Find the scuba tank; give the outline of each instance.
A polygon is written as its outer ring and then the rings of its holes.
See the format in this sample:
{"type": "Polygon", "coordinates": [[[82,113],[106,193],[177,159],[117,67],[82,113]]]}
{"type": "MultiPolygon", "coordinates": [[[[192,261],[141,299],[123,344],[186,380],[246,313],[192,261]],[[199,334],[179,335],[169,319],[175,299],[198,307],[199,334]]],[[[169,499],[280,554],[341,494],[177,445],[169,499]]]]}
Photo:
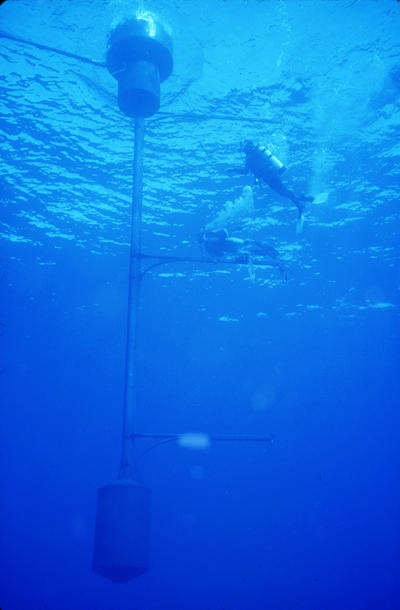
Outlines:
{"type": "Polygon", "coordinates": [[[282,173],[286,168],[282,162],[274,155],[273,155],[271,151],[265,147],[261,146],[259,146],[259,150],[263,153],[263,156],[267,159],[270,166],[273,169],[278,173],[282,173]]]}

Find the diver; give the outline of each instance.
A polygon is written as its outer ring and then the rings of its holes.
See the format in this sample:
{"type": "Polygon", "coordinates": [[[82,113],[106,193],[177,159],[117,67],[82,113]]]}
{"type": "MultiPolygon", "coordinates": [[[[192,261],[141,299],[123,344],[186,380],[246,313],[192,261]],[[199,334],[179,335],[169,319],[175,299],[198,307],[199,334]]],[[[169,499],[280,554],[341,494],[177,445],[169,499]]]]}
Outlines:
{"type": "Polygon", "coordinates": [[[253,174],[258,182],[262,181],[268,185],[272,190],[281,196],[293,202],[297,206],[299,217],[297,225],[297,232],[300,233],[303,225],[303,215],[306,202],[310,202],[314,201],[314,197],[301,194],[297,194],[284,185],[281,179],[281,175],[286,169],[284,165],[266,148],[260,145],[254,143],[250,140],[245,140],[241,145],[240,150],[244,152],[246,157],[244,169],[232,170],[245,174],[249,172],[253,174]]]}
{"type": "Polygon", "coordinates": [[[267,259],[269,264],[277,267],[282,275],[284,272],[284,268],[283,264],[280,260],[278,251],[267,243],[252,239],[246,239],[230,236],[226,228],[217,230],[203,230],[200,234],[198,240],[201,248],[205,250],[212,258],[219,258],[225,256],[230,257],[235,254],[237,258],[232,261],[243,262],[251,264],[253,257],[267,259]]]}
{"type": "Polygon", "coordinates": [[[238,238],[230,237],[227,229],[210,230],[206,228],[206,229],[200,232],[198,239],[201,248],[205,250],[211,257],[221,257],[228,254],[237,254],[244,244],[244,239],[238,238]]]}

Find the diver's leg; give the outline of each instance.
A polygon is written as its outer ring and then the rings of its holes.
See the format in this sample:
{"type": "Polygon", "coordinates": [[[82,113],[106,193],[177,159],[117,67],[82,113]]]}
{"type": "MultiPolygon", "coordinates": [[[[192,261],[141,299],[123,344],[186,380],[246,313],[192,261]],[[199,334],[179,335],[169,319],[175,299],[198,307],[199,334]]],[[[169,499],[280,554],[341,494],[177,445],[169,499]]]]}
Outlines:
{"type": "Polygon", "coordinates": [[[270,174],[265,173],[262,177],[264,182],[275,192],[281,196],[295,202],[296,198],[294,192],[287,188],[281,181],[278,176],[270,174]]]}
{"type": "Polygon", "coordinates": [[[251,245],[251,250],[253,255],[266,256],[271,257],[269,258],[276,259],[279,255],[276,249],[269,245],[258,240],[254,240],[251,245]]]}
{"type": "Polygon", "coordinates": [[[269,173],[265,173],[262,177],[264,181],[269,185],[272,190],[283,197],[287,198],[295,204],[298,209],[300,215],[304,210],[306,202],[311,202],[315,199],[313,197],[304,195],[303,194],[297,195],[291,190],[285,186],[277,175],[273,175],[269,173]]]}

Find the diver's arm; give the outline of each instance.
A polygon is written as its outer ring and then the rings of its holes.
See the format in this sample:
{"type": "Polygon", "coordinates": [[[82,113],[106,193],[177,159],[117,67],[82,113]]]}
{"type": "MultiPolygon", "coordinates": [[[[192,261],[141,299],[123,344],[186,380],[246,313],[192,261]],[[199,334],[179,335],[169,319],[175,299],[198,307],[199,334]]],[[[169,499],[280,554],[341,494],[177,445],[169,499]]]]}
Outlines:
{"type": "Polygon", "coordinates": [[[243,246],[244,246],[245,242],[243,239],[239,238],[231,237],[229,237],[225,240],[224,245],[224,249],[226,253],[236,253],[240,251],[243,246]]]}
{"type": "Polygon", "coordinates": [[[250,166],[249,165],[249,159],[246,157],[245,165],[240,167],[230,168],[228,171],[228,173],[233,174],[248,174],[251,170],[250,166]]]}
{"type": "Polygon", "coordinates": [[[250,171],[249,170],[245,165],[245,167],[241,167],[229,168],[226,172],[226,173],[231,175],[236,174],[246,174],[250,171]]]}

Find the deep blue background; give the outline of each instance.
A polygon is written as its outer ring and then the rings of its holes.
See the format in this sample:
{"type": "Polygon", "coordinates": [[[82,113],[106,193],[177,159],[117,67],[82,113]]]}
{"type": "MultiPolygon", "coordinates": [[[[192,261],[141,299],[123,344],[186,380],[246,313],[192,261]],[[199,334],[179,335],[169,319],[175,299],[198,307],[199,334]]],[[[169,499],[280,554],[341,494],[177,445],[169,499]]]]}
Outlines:
{"type": "MultiPolygon", "coordinates": [[[[258,269],[254,286],[245,267],[227,270],[176,263],[147,274],[142,292],[138,429],[145,431],[264,435],[273,437],[269,445],[212,443],[206,451],[189,450],[172,443],[154,449],[141,460],[141,476],[152,491],[150,572],[125,585],[113,585],[90,570],[97,488],[115,478],[119,467],[126,323],[132,141],[132,125],[117,112],[113,79],[66,59],[1,39],[3,110],[2,230],[1,377],[1,529],[0,606],[3,610],[40,609],[211,609],[222,610],[283,609],[394,609],[399,608],[399,329],[398,202],[399,48],[395,34],[400,10],[395,2],[247,2],[217,3],[175,2],[163,13],[162,3],[147,4],[171,23],[177,55],[176,73],[163,92],[164,109],[174,113],[199,112],[203,119],[165,118],[149,121],[146,140],[144,250],[198,256],[196,233],[228,200],[238,196],[247,178],[226,175],[226,169],[242,162],[237,148],[242,137],[264,138],[288,164],[288,176],[299,188],[330,191],[328,203],[309,209],[303,237],[294,235],[295,211],[266,191],[254,189],[259,216],[246,229],[276,245],[287,263],[288,281],[271,269],[258,269]],[[235,117],[235,121],[209,119],[214,112],[235,117]],[[265,119],[265,123],[246,122],[245,116],[265,119]]],[[[132,8],[124,3],[47,3],[6,2],[0,10],[2,30],[101,60],[110,16],[122,16],[132,8]]]]}

